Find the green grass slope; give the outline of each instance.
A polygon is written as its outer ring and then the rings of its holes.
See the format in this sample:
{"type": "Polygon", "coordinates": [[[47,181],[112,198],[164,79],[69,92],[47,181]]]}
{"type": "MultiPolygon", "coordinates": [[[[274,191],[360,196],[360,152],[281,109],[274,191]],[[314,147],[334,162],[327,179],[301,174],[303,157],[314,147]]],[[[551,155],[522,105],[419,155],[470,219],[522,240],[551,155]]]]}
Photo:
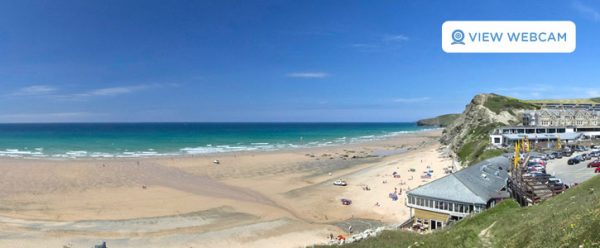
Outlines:
{"type": "Polygon", "coordinates": [[[553,99],[533,100],[528,100],[525,102],[536,103],[551,103],[572,104],[593,104],[600,103],[600,97],[596,97],[598,98],[590,98],[570,99],[553,99]]]}
{"type": "Polygon", "coordinates": [[[370,247],[384,248],[389,247],[518,247],[600,247],[600,177],[597,176],[555,197],[550,199],[539,205],[522,208],[514,200],[506,200],[495,207],[473,217],[466,218],[455,225],[443,230],[424,235],[403,231],[391,231],[383,232],[380,236],[357,243],[344,246],[349,248],[370,247]]]}
{"type": "Polygon", "coordinates": [[[488,149],[490,143],[489,134],[497,127],[502,126],[502,123],[490,123],[490,124],[479,126],[471,131],[464,139],[465,141],[458,151],[457,155],[461,161],[469,161],[468,165],[469,164],[473,164],[486,159],[497,156],[505,152],[500,149],[488,149]]]}
{"type": "Polygon", "coordinates": [[[540,107],[533,103],[509,97],[497,95],[494,94],[494,96],[488,98],[484,104],[485,107],[497,114],[503,111],[507,111],[514,115],[513,110],[520,109],[539,109],[540,107]]]}
{"type": "Polygon", "coordinates": [[[445,127],[449,125],[455,121],[459,116],[460,118],[460,114],[445,114],[447,115],[442,115],[432,118],[425,119],[417,121],[417,124],[421,126],[436,126],[445,127]]]}

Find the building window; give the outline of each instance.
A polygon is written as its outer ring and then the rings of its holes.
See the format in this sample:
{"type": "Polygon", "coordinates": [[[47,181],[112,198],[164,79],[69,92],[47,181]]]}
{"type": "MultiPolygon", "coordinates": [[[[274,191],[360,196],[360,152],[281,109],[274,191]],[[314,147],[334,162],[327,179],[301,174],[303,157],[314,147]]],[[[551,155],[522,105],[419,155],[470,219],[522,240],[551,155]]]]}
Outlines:
{"type": "Polygon", "coordinates": [[[449,203],[449,211],[454,211],[454,207],[453,209],[454,204],[453,203],[449,203]]]}
{"type": "Polygon", "coordinates": [[[494,143],[496,144],[500,144],[501,143],[501,139],[497,137],[494,138],[494,143]]]}

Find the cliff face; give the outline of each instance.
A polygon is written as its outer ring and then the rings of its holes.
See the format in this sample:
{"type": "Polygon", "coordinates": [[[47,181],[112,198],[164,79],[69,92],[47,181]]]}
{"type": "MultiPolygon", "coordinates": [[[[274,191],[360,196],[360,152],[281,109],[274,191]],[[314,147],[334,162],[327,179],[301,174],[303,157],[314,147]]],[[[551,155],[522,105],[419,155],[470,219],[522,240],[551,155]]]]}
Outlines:
{"type": "Polygon", "coordinates": [[[456,154],[463,164],[470,164],[485,159],[486,153],[491,152],[495,154],[487,154],[489,156],[499,154],[503,151],[489,151],[489,134],[496,127],[504,125],[517,125],[521,122],[523,110],[539,108],[536,105],[524,102],[517,99],[501,96],[494,94],[481,94],[475,96],[472,100],[466,107],[463,113],[452,123],[445,129],[441,138],[441,142],[449,146],[452,151],[456,154]]]}

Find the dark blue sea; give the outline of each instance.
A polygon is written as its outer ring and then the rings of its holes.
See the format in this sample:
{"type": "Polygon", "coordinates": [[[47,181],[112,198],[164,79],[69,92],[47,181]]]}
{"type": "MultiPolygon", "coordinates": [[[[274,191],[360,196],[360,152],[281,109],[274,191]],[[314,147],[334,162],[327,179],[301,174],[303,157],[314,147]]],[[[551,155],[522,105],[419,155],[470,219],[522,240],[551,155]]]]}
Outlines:
{"type": "Polygon", "coordinates": [[[0,157],[39,157],[62,158],[95,157],[139,157],[202,154],[224,152],[273,150],[338,145],[380,139],[402,133],[417,132],[428,127],[418,127],[415,123],[63,123],[59,124],[0,124],[0,157]]]}

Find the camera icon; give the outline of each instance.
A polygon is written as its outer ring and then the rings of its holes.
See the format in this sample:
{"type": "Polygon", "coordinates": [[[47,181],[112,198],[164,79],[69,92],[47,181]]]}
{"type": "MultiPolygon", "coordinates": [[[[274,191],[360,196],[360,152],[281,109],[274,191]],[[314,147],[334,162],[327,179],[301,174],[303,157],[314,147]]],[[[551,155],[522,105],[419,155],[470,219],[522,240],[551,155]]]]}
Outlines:
{"type": "Polygon", "coordinates": [[[463,41],[465,37],[463,30],[457,29],[452,32],[452,38],[453,42],[450,44],[453,45],[457,44],[464,45],[466,44],[463,41]]]}

